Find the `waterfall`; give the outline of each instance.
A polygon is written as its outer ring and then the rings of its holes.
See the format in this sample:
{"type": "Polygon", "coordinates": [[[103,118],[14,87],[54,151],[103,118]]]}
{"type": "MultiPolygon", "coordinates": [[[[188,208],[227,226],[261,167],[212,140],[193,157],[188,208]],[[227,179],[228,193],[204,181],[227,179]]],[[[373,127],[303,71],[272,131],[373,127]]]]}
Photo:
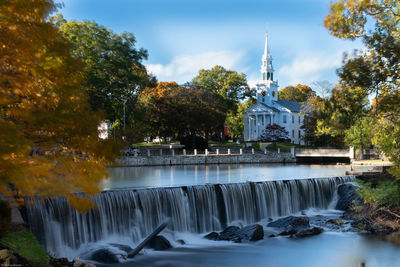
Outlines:
{"type": "Polygon", "coordinates": [[[167,218],[170,219],[169,229],[176,231],[202,233],[221,229],[235,221],[241,221],[245,223],[253,223],[267,218],[288,215],[311,208],[327,209],[332,200],[338,185],[350,181],[353,177],[338,177],[334,178],[323,178],[223,184],[190,186],[167,188],[155,188],[112,191],[106,191],[91,198],[97,207],[87,212],[82,214],[73,209],[64,198],[46,199],[35,204],[26,206],[25,215],[27,223],[40,242],[51,253],[61,257],[65,246],[75,250],[84,244],[101,240],[111,235],[118,235],[132,238],[132,242],[138,242],[148,234],[167,218]]]}

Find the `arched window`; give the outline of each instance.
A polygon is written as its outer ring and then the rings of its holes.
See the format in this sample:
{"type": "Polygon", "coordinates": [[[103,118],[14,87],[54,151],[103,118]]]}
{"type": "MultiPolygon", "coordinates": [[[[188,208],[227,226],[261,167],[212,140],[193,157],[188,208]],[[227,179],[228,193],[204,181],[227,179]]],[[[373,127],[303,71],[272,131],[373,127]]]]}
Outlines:
{"type": "Polygon", "coordinates": [[[271,80],[273,80],[273,73],[271,73],[271,80]]]}
{"type": "Polygon", "coordinates": [[[268,71],[267,76],[267,80],[270,80],[270,73],[268,71]]]}

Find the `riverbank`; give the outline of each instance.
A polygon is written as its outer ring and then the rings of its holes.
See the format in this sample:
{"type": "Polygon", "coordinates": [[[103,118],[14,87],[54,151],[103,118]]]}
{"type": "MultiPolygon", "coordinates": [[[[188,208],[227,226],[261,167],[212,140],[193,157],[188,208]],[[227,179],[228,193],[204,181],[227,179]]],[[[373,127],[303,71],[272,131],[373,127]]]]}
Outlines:
{"type": "Polygon", "coordinates": [[[112,167],[117,167],[128,166],[132,167],[137,166],[159,166],[182,165],[193,165],[216,164],[235,164],[258,163],[296,163],[296,158],[289,153],[269,153],[265,154],[242,154],[220,155],[180,155],[172,156],[168,155],[162,156],[147,156],[125,157],[116,160],[116,164],[112,167]]]}

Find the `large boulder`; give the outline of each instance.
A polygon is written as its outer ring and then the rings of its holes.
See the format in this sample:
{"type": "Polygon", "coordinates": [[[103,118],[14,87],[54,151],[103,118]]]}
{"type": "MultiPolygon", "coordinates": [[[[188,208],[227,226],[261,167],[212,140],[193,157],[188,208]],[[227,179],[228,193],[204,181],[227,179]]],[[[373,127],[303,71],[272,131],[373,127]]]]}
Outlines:
{"type": "Polygon", "coordinates": [[[337,192],[338,196],[338,200],[335,208],[339,210],[348,211],[353,204],[360,202],[361,204],[361,199],[356,192],[357,186],[351,183],[346,183],[338,186],[337,192]]]}
{"type": "Polygon", "coordinates": [[[156,250],[166,250],[172,248],[172,246],[170,242],[163,236],[162,235],[158,235],[151,239],[146,246],[148,248],[150,248],[156,250]]]}
{"type": "Polygon", "coordinates": [[[125,245],[114,243],[109,243],[110,246],[117,248],[122,251],[127,252],[125,253],[129,253],[134,249],[130,247],[131,246],[125,245]]]}
{"type": "Polygon", "coordinates": [[[230,226],[226,228],[221,232],[220,233],[218,238],[219,240],[236,241],[241,241],[241,239],[239,240],[238,232],[240,229],[239,227],[235,226],[230,226]]]}
{"type": "Polygon", "coordinates": [[[264,235],[264,231],[262,226],[258,224],[252,224],[254,225],[249,225],[242,228],[235,226],[229,226],[219,233],[215,232],[212,232],[203,237],[210,240],[221,240],[238,242],[247,241],[255,241],[263,239],[264,235]]]}
{"type": "Polygon", "coordinates": [[[253,241],[262,240],[264,237],[264,231],[262,226],[258,224],[254,224],[242,228],[239,230],[237,234],[239,235],[242,240],[246,240],[253,241]]]}
{"type": "Polygon", "coordinates": [[[295,229],[301,227],[309,227],[309,218],[305,216],[287,216],[289,217],[282,218],[275,221],[271,222],[267,224],[268,227],[283,228],[288,228],[295,229]]]}
{"type": "Polygon", "coordinates": [[[314,236],[312,235],[317,235],[323,232],[323,229],[318,227],[314,227],[310,228],[301,230],[296,234],[295,233],[295,237],[301,238],[305,237],[314,236]]]}
{"type": "Polygon", "coordinates": [[[102,248],[93,252],[90,257],[89,260],[91,260],[103,263],[119,263],[119,259],[117,255],[108,249],[106,248],[102,248]]]}

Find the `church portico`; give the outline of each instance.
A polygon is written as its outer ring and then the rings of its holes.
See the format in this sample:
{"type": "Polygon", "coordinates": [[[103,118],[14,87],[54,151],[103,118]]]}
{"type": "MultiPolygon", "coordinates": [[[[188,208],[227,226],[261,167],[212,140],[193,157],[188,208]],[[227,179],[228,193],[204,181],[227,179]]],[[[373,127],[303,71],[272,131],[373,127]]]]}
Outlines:
{"type": "Polygon", "coordinates": [[[273,80],[274,79],[272,61],[272,57],[270,53],[268,41],[268,36],[266,36],[265,42],[264,53],[262,57],[261,71],[261,80],[258,81],[256,85],[257,93],[257,103],[249,108],[243,113],[244,117],[244,137],[245,141],[259,141],[267,125],[278,124],[289,132],[289,137],[293,143],[299,144],[304,143],[301,138],[304,131],[301,127],[304,120],[304,116],[301,112],[302,103],[278,99],[278,82],[273,80]]]}

